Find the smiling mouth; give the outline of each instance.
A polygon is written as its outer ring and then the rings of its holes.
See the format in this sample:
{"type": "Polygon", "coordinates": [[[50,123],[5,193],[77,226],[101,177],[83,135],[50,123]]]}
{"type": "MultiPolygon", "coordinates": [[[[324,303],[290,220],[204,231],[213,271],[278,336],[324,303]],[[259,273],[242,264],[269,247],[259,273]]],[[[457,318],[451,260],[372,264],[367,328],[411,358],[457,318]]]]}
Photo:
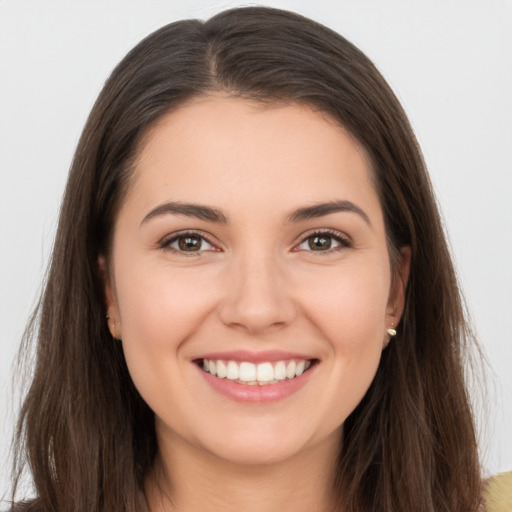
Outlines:
{"type": "Polygon", "coordinates": [[[319,362],[317,359],[295,359],[271,362],[263,362],[258,364],[244,361],[199,359],[194,362],[205,372],[220,379],[225,379],[243,385],[257,385],[261,386],[265,385],[274,384],[295,379],[310,369],[311,367],[319,362]]]}

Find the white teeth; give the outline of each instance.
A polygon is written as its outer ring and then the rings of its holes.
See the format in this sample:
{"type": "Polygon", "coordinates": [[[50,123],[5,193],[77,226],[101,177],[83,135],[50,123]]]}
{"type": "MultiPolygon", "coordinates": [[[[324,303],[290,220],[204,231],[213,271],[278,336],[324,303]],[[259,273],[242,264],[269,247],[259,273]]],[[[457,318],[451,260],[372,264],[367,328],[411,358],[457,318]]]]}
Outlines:
{"type": "Polygon", "coordinates": [[[274,380],[274,369],[271,363],[266,363],[258,364],[256,369],[257,375],[257,380],[260,382],[268,382],[274,380]]]}
{"type": "Polygon", "coordinates": [[[304,362],[303,360],[298,362],[296,368],[295,372],[297,376],[299,376],[304,372],[305,368],[305,360],[304,362]]]}
{"type": "Polygon", "coordinates": [[[295,371],[296,365],[295,361],[290,361],[287,366],[286,369],[286,375],[288,379],[295,377],[295,371]]]}
{"type": "Polygon", "coordinates": [[[242,362],[239,366],[239,380],[246,382],[254,381],[257,380],[256,371],[256,366],[252,363],[246,362],[242,362]]]}
{"type": "Polygon", "coordinates": [[[239,368],[237,364],[233,361],[229,361],[227,365],[227,376],[226,374],[227,379],[232,380],[238,380],[239,376],[239,368]]]}
{"type": "Polygon", "coordinates": [[[249,362],[242,362],[238,363],[234,361],[212,360],[202,359],[202,367],[204,371],[221,379],[225,378],[242,384],[255,385],[273,384],[286,379],[291,379],[302,375],[311,365],[311,360],[299,360],[279,361],[275,363],[267,362],[261,363],[257,365],[249,362]]]}
{"type": "Polygon", "coordinates": [[[275,365],[274,370],[274,378],[277,380],[284,380],[286,377],[286,366],[284,362],[280,361],[275,365]]]}
{"type": "Polygon", "coordinates": [[[220,378],[225,378],[227,375],[227,368],[223,361],[219,360],[216,363],[217,376],[220,378]]]}

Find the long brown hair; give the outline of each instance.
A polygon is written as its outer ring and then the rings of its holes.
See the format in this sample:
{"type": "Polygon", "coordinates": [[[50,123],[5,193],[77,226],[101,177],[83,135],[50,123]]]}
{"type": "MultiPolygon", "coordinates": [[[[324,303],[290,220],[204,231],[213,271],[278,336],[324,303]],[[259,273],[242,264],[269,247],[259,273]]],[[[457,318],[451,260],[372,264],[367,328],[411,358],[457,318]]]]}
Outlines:
{"type": "Polygon", "coordinates": [[[428,175],[412,129],[396,97],[369,59],[344,38],[325,27],[293,13],[267,8],[242,8],[223,12],[205,22],[193,20],[172,23],[150,35],[134,48],[113,71],[94,106],[77,147],[63,201],[54,249],[45,289],[32,325],[38,324],[35,373],[20,415],[17,434],[16,476],[26,460],[33,476],[37,498],[24,506],[29,510],[71,512],[144,511],[143,481],[153,465],[157,450],[153,413],[139,395],[130,378],[120,344],[113,343],[107,327],[101,277],[98,270],[98,255],[108,258],[115,216],[126,192],[141,139],[159,118],[192,97],[218,91],[255,101],[304,103],[323,112],[344,126],[366,149],[372,161],[374,179],[383,207],[392,262],[401,247],[410,246],[412,257],[405,311],[395,339],[383,353],[378,372],[365,397],[345,422],[342,449],[333,483],[339,506],[346,512],[404,511],[425,512],[475,512],[480,504],[480,476],[474,428],[463,373],[469,336],[456,279],[428,175]]]}

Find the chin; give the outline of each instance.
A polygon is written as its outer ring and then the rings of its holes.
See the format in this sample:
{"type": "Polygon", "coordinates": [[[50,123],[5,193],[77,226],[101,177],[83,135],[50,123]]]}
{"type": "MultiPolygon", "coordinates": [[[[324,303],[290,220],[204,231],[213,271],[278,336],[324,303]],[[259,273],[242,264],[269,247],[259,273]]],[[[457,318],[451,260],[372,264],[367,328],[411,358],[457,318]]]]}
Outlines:
{"type": "Polygon", "coordinates": [[[227,462],[232,464],[248,466],[254,466],[278,464],[293,458],[295,455],[304,451],[304,447],[297,443],[283,442],[283,438],[276,438],[270,440],[266,439],[255,440],[231,439],[231,443],[220,443],[210,447],[210,453],[214,456],[227,462]]]}
{"type": "Polygon", "coordinates": [[[232,429],[229,433],[203,440],[203,447],[214,456],[232,464],[247,465],[266,465],[282,463],[293,459],[300,454],[305,455],[309,449],[313,448],[324,442],[336,444],[331,450],[336,448],[341,437],[339,433],[341,429],[337,429],[329,435],[328,431],[321,434],[302,430],[295,424],[292,429],[288,423],[285,427],[260,424],[251,428],[232,429]]]}

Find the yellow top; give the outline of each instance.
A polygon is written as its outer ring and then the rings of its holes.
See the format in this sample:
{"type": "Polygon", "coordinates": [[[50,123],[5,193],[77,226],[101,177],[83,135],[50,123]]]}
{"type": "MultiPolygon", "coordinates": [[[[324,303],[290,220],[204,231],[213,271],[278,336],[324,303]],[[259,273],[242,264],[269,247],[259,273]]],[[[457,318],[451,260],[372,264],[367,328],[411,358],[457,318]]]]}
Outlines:
{"type": "Polygon", "coordinates": [[[488,480],[485,487],[485,494],[486,512],[512,512],[512,472],[506,472],[498,475],[488,480]]]}

